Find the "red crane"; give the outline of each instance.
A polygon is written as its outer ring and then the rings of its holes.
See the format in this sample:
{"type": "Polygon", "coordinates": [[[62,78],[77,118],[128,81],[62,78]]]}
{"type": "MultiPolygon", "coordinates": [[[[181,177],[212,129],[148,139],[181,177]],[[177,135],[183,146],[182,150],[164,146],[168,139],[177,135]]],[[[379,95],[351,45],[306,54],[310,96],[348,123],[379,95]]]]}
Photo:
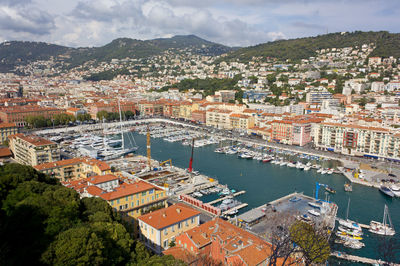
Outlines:
{"type": "Polygon", "coordinates": [[[193,169],[192,166],[193,161],[194,145],[195,138],[193,138],[192,141],[192,147],[190,160],[189,165],[188,172],[189,172],[191,173],[193,169]]]}

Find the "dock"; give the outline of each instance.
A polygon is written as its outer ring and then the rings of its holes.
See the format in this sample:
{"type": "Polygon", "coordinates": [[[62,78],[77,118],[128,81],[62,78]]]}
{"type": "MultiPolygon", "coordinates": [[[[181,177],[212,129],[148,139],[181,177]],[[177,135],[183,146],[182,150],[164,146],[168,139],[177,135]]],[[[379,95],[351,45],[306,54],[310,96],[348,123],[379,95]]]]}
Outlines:
{"type": "Polygon", "coordinates": [[[223,201],[223,200],[228,198],[232,196],[237,196],[245,193],[247,191],[241,190],[243,191],[236,192],[221,198],[215,200],[207,203],[211,205],[212,205],[219,202],[223,201]]]}
{"type": "MultiPolygon", "coordinates": [[[[366,224],[359,223],[357,222],[360,226],[361,228],[366,229],[370,229],[370,226],[366,224]]],[[[338,218],[336,218],[337,221],[341,220],[338,218]]],[[[340,219],[342,220],[344,220],[344,219],[340,219]]]]}
{"type": "Polygon", "coordinates": [[[248,205],[247,203],[243,203],[239,205],[232,208],[228,210],[223,212],[223,213],[221,214],[226,215],[230,212],[235,210],[239,210],[240,209],[248,206],[248,205]]]}
{"type": "Polygon", "coordinates": [[[380,260],[373,259],[369,258],[352,255],[340,252],[334,251],[336,252],[331,253],[331,256],[342,259],[354,262],[362,263],[366,264],[379,265],[400,265],[400,264],[390,263],[380,260]]]}

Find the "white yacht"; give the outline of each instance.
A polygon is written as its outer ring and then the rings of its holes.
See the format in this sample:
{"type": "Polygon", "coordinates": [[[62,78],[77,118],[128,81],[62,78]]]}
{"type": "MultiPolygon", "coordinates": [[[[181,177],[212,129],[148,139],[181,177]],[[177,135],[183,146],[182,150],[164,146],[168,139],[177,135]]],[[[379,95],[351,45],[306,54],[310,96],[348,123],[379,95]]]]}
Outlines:
{"type": "Polygon", "coordinates": [[[399,187],[396,185],[392,185],[391,184],[390,189],[396,197],[400,197],[400,187],[399,187]]]}
{"type": "Polygon", "coordinates": [[[370,223],[370,227],[369,232],[381,235],[393,236],[395,233],[394,227],[393,227],[388,208],[386,204],[385,204],[384,208],[384,212],[383,219],[382,223],[375,221],[371,221],[370,223]],[[389,221],[389,224],[386,223],[389,221]]]}

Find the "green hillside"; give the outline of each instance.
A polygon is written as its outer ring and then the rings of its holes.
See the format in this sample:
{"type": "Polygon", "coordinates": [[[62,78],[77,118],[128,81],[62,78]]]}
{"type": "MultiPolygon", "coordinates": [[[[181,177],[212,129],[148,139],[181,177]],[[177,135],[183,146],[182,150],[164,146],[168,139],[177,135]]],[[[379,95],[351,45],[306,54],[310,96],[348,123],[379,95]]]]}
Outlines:
{"type": "Polygon", "coordinates": [[[138,59],[158,55],[167,50],[171,49],[178,53],[178,49],[189,49],[193,54],[206,55],[220,55],[229,52],[233,48],[211,42],[205,40],[193,35],[182,35],[169,38],[165,38],[150,40],[139,40],[127,38],[119,38],[101,47],[93,47],[71,48],[50,44],[35,42],[24,42],[18,41],[8,42],[0,44],[0,72],[6,72],[10,71],[17,65],[23,65],[36,60],[46,60],[53,56],[66,55],[70,56],[65,60],[71,67],[78,66],[90,60],[103,61],[109,61],[114,58],[116,59],[133,58],[138,59]]]}
{"type": "Polygon", "coordinates": [[[245,62],[251,60],[252,57],[270,57],[284,60],[288,59],[295,60],[304,59],[315,55],[315,50],[327,48],[340,48],[352,46],[360,46],[363,44],[376,43],[376,49],[372,52],[371,56],[378,56],[387,57],[389,56],[400,57],[400,34],[389,33],[385,31],[375,32],[365,32],[358,31],[344,34],[338,33],[333,33],[314,37],[310,37],[287,40],[280,40],[239,49],[230,53],[225,57],[218,60],[222,61],[238,59],[245,62]]]}
{"type": "Polygon", "coordinates": [[[40,42],[14,41],[8,42],[0,43],[0,72],[4,72],[11,71],[15,65],[24,65],[30,62],[40,60],[47,60],[58,55],[63,54],[71,50],[72,48],[51,44],[40,42]]]}

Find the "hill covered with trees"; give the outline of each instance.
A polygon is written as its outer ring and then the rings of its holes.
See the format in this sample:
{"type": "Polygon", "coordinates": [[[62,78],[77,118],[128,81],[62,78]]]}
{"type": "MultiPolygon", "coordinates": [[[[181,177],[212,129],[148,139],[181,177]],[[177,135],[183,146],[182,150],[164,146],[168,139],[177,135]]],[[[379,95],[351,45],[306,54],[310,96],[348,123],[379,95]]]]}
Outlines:
{"type": "Polygon", "coordinates": [[[97,198],[81,198],[74,190],[64,187],[55,179],[38,172],[31,167],[17,164],[8,164],[0,167],[0,265],[182,265],[171,256],[160,257],[151,254],[147,251],[142,243],[132,238],[130,226],[124,224],[119,215],[104,200],[97,198]]]}
{"type": "Polygon", "coordinates": [[[400,55],[400,33],[390,33],[386,31],[372,32],[366,32],[356,31],[351,33],[334,33],[312,37],[301,38],[286,40],[279,40],[239,49],[230,53],[225,57],[220,58],[218,62],[238,59],[244,62],[250,61],[254,57],[269,57],[284,60],[288,59],[296,61],[297,60],[308,58],[316,55],[315,51],[318,49],[337,48],[360,46],[364,44],[375,43],[376,47],[370,56],[377,56],[386,57],[393,56],[399,59],[400,55]]]}
{"type": "Polygon", "coordinates": [[[86,62],[91,60],[102,61],[109,61],[112,59],[124,59],[128,57],[137,59],[146,58],[160,54],[165,51],[171,49],[178,53],[185,49],[190,50],[192,54],[207,55],[220,55],[229,52],[232,48],[205,40],[194,35],[180,35],[169,38],[162,38],[150,40],[139,40],[128,38],[119,38],[101,47],[89,47],[73,48],[38,42],[29,42],[19,41],[5,42],[0,44],[0,72],[5,72],[10,71],[17,65],[23,65],[38,60],[47,60],[52,57],[56,58],[61,56],[64,61],[69,64],[69,67],[79,66],[86,62]]]}

